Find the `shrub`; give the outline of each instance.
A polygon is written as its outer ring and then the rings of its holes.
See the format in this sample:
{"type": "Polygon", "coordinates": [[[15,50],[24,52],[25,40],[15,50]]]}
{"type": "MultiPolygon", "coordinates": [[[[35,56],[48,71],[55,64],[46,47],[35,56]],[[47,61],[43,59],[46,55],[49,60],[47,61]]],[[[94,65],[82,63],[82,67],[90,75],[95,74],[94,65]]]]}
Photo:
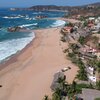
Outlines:
{"type": "Polygon", "coordinates": [[[95,100],[100,100],[100,98],[95,98],[95,100]]]}
{"type": "Polygon", "coordinates": [[[85,38],[82,36],[81,35],[78,41],[79,43],[83,45],[85,42],[85,38]]]}

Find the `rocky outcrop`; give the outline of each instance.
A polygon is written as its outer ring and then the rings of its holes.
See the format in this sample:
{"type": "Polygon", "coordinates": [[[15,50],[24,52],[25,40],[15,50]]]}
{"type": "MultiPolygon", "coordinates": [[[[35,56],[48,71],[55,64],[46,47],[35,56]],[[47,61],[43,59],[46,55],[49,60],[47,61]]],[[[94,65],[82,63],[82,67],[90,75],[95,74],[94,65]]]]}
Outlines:
{"type": "Polygon", "coordinates": [[[15,27],[9,27],[7,30],[7,31],[12,32],[19,32],[24,29],[27,29],[22,27],[17,26],[15,27]]]}

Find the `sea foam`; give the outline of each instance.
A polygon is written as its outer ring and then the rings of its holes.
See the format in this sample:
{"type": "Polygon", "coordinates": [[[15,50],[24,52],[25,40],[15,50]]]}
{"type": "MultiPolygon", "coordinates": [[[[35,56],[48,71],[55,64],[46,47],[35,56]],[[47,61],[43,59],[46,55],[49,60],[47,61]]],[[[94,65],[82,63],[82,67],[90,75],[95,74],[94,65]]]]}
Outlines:
{"type": "Polygon", "coordinates": [[[12,19],[21,18],[18,16],[14,17],[10,17],[6,16],[2,18],[8,19],[12,19]]]}
{"type": "Polygon", "coordinates": [[[63,26],[67,23],[65,21],[61,20],[57,20],[51,25],[49,26],[52,27],[56,27],[63,26]]]}
{"type": "Polygon", "coordinates": [[[28,24],[22,25],[19,27],[27,27],[37,25],[39,23],[35,23],[33,24],[28,24]]]}
{"type": "MultiPolygon", "coordinates": [[[[4,42],[0,42],[0,62],[7,60],[9,57],[15,54],[19,51],[20,51],[28,44],[35,38],[35,34],[33,33],[26,33],[29,35],[27,37],[15,39],[3,41],[4,42]]],[[[14,34],[13,32],[12,34],[14,34]]]]}
{"type": "Polygon", "coordinates": [[[18,16],[5,16],[2,18],[9,19],[15,19],[25,17],[21,15],[16,15],[18,16]]]}

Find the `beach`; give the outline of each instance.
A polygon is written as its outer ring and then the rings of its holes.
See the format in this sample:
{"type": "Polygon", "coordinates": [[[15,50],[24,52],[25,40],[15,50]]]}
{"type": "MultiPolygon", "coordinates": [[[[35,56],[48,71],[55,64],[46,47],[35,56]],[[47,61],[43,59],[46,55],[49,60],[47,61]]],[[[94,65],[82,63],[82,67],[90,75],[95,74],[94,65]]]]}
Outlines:
{"type": "Polygon", "coordinates": [[[77,73],[78,67],[73,64],[72,64],[70,60],[68,60],[63,52],[64,48],[68,48],[68,44],[66,43],[62,43],[60,40],[61,35],[60,32],[61,28],[60,27],[58,28],[50,28],[46,29],[34,30],[34,31],[36,34],[36,38],[26,47],[18,54],[16,55],[3,65],[1,66],[5,67],[1,69],[0,74],[0,85],[2,85],[2,87],[0,89],[0,100],[42,100],[45,95],[50,95],[51,97],[52,92],[50,88],[52,82],[54,77],[53,77],[55,73],[56,73],[66,66],[70,66],[71,68],[71,69],[65,72],[66,78],[66,80],[70,83],[73,81],[77,73]]]}

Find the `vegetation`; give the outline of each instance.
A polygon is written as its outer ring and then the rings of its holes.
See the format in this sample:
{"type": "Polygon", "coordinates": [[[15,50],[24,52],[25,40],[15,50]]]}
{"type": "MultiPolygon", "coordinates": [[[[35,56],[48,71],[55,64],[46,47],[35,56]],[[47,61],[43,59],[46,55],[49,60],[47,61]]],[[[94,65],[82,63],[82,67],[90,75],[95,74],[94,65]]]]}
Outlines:
{"type": "Polygon", "coordinates": [[[87,65],[91,66],[95,68],[97,63],[97,59],[90,59],[88,60],[87,61],[87,65]]]}
{"type": "Polygon", "coordinates": [[[48,96],[46,94],[43,99],[44,100],[50,100],[48,96]]]}
{"type": "Polygon", "coordinates": [[[70,44],[70,49],[72,49],[72,50],[76,55],[78,52],[79,48],[80,48],[77,44],[73,43],[74,44],[70,44]]]}
{"type": "Polygon", "coordinates": [[[53,94],[52,96],[52,100],[61,100],[62,96],[61,94],[61,90],[57,89],[56,90],[53,94]]]}
{"type": "Polygon", "coordinates": [[[87,21],[84,21],[83,27],[85,27],[89,24],[88,23],[87,21]]]}
{"type": "Polygon", "coordinates": [[[87,71],[85,69],[84,63],[82,61],[79,57],[77,57],[76,53],[75,53],[78,47],[76,47],[78,46],[74,44],[70,46],[72,47],[71,48],[73,52],[72,53],[68,53],[68,55],[70,58],[73,64],[74,62],[79,68],[78,74],[77,74],[76,78],[80,80],[87,81],[88,79],[87,75],[87,71]]]}
{"type": "Polygon", "coordinates": [[[100,49],[100,43],[97,44],[97,49],[100,49]]]}
{"type": "Polygon", "coordinates": [[[76,78],[80,80],[87,81],[88,79],[86,70],[84,68],[80,68],[80,71],[79,69],[77,76],[76,74],[76,78]]]}
{"type": "MultiPolygon", "coordinates": [[[[66,81],[66,77],[63,78],[59,77],[57,81],[58,85],[57,87],[59,87],[53,90],[52,98],[51,99],[47,96],[45,96],[43,100],[65,100],[66,96],[68,96],[69,100],[73,100],[77,94],[82,93],[82,88],[88,88],[93,89],[94,88],[92,84],[77,84],[74,80],[72,84],[68,84],[66,81]]],[[[82,63],[81,60],[80,62],[82,63]]],[[[83,75],[84,77],[84,74],[83,75]]]]}
{"type": "Polygon", "coordinates": [[[100,100],[100,98],[95,98],[95,100],[100,100]]]}
{"type": "Polygon", "coordinates": [[[100,90],[100,81],[97,81],[96,84],[96,89],[100,90]]]}
{"type": "Polygon", "coordinates": [[[61,39],[62,42],[66,42],[65,36],[62,36],[61,39]]]}
{"type": "Polygon", "coordinates": [[[82,88],[88,88],[93,89],[93,88],[92,84],[88,84],[80,83],[82,84],[77,84],[76,87],[77,93],[82,93],[82,88]]]}
{"type": "Polygon", "coordinates": [[[100,73],[100,61],[96,61],[98,62],[96,64],[98,73],[100,73]]]}
{"type": "Polygon", "coordinates": [[[73,81],[73,83],[69,85],[68,90],[68,98],[70,99],[74,98],[75,94],[77,93],[76,86],[77,85],[75,81],[73,81]]]}
{"type": "Polygon", "coordinates": [[[75,58],[76,57],[75,53],[68,53],[68,56],[71,58],[75,58]]]}
{"type": "Polygon", "coordinates": [[[82,16],[80,16],[79,20],[84,21],[85,21],[85,18],[82,16]]]}
{"type": "Polygon", "coordinates": [[[67,26],[71,27],[75,26],[73,24],[69,22],[67,25],[67,26]]]}
{"type": "Polygon", "coordinates": [[[73,53],[68,53],[68,56],[72,62],[72,63],[77,64],[77,59],[76,54],[72,52],[73,53]]]}
{"type": "Polygon", "coordinates": [[[78,41],[79,43],[83,45],[84,43],[85,45],[85,37],[81,36],[80,37],[78,41]]]}

